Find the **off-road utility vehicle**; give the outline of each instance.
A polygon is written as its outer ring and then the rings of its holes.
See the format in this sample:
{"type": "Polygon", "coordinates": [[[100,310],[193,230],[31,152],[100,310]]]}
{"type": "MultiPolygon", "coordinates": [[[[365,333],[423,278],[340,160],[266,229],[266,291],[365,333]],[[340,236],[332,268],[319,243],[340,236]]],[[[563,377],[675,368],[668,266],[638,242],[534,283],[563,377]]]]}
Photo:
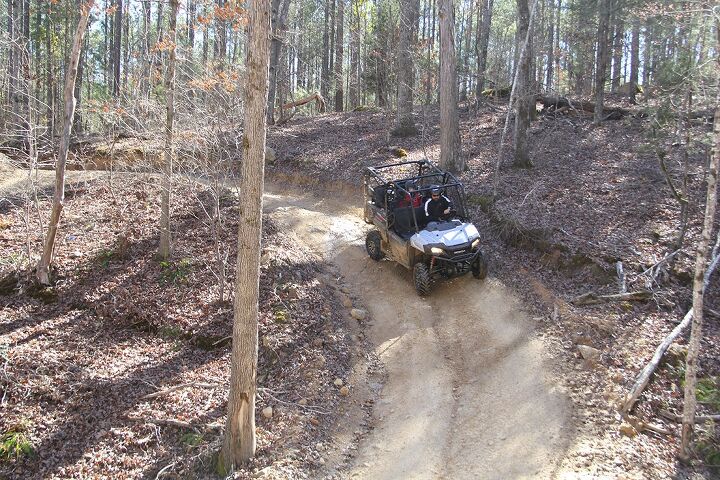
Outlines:
{"type": "Polygon", "coordinates": [[[441,278],[451,278],[472,271],[475,278],[484,279],[487,274],[487,264],[480,247],[479,233],[476,227],[466,219],[464,186],[450,173],[442,170],[425,159],[379,166],[367,167],[364,171],[364,189],[365,195],[364,220],[375,226],[366,236],[366,250],[372,259],[378,261],[386,257],[395,261],[413,272],[415,288],[418,294],[424,296],[429,294],[433,282],[441,278]],[[449,207],[434,216],[427,208],[434,192],[436,199],[442,197],[449,207]]]}

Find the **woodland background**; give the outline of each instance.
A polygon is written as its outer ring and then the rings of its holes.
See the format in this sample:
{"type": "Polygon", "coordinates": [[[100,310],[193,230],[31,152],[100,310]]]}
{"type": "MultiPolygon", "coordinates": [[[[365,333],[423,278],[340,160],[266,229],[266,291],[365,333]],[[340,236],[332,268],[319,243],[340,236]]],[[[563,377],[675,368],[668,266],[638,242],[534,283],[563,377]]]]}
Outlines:
{"type": "MultiPolygon", "coordinates": [[[[346,185],[358,185],[361,168],[397,156],[427,156],[459,174],[467,187],[473,220],[481,227],[495,274],[523,293],[559,358],[579,359],[566,345],[598,348],[602,360],[584,370],[566,372],[569,391],[593,436],[612,440],[594,450],[599,468],[610,468],[610,475],[638,468],[650,478],[716,471],[720,448],[713,423],[699,428],[693,464],[677,463],[677,414],[681,411],[687,349],[684,344],[664,362],[634,413],[639,420],[617,422],[613,409],[664,336],[683,318],[691,304],[695,254],[701,239],[711,165],[713,114],[718,102],[718,9],[710,2],[590,0],[491,0],[475,2],[440,0],[274,0],[272,6],[270,65],[268,175],[342,196],[346,185]],[[583,304],[587,297],[639,292],[640,297],[583,304]],[[635,443],[610,447],[620,432],[635,443]]],[[[240,2],[107,1],[94,4],[80,52],[68,168],[112,171],[100,181],[84,174],[68,184],[67,210],[51,288],[35,288],[24,276],[41,253],[52,193],[42,182],[44,170],[54,168],[63,138],[64,83],[82,4],[71,1],[9,0],[0,6],[5,25],[0,41],[0,169],[0,175],[20,175],[20,190],[1,198],[2,282],[3,437],[38,454],[40,461],[21,450],[8,454],[0,472],[13,478],[82,477],[117,471],[133,476],[210,475],[226,400],[238,200],[223,185],[238,173],[249,61],[254,56],[247,36],[248,6],[240,2]],[[166,384],[196,385],[211,377],[214,384],[154,397],[166,384]],[[156,259],[157,236],[173,230],[165,249],[156,259]],[[131,169],[160,175],[146,177],[125,176],[131,169]]],[[[267,221],[262,254],[260,317],[260,404],[282,412],[260,424],[258,456],[243,475],[272,465],[278,475],[299,475],[322,466],[317,439],[329,439],[336,412],[343,399],[321,387],[351,371],[357,349],[371,351],[359,332],[347,332],[342,303],[346,294],[300,243],[285,238],[267,221]]],[[[708,286],[706,333],[702,342],[700,414],[716,414],[720,405],[717,282],[708,286]]],[[[590,468],[581,451],[567,456],[580,473],[590,468]]],[[[709,239],[718,215],[709,214],[709,239]]]]}

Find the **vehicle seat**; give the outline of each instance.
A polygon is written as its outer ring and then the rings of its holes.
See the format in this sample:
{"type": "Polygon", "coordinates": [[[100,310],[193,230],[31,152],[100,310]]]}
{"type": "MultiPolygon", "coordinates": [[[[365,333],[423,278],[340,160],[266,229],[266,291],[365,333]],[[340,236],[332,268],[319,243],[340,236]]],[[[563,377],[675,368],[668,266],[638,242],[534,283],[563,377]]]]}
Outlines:
{"type": "Polygon", "coordinates": [[[372,202],[377,206],[381,208],[385,208],[385,197],[387,190],[387,185],[379,185],[374,188],[372,194],[372,202]]]}
{"type": "Polygon", "coordinates": [[[417,221],[418,228],[423,229],[426,223],[426,220],[423,207],[402,207],[393,210],[394,218],[394,230],[402,237],[406,239],[411,237],[416,232],[415,223],[416,219],[417,221]],[[415,214],[415,220],[413,218],[413,211],[415,214]]]}

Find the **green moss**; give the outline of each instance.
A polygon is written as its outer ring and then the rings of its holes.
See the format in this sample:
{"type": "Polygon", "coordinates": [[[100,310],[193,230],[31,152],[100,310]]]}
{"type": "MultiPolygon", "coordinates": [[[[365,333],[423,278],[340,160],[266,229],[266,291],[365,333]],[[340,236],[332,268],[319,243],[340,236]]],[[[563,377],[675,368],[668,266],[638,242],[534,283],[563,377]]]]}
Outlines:
{"type": "Polygon", "coordinates": [[[287,311],[283,309],[276,309],[278,310],[274,310],[273,315],[274,320],[278,323],[286,323],[289,319],[289,315],[287,311]]]}
{"type": "Polygon", "coordinates": [[[479,195],[471,194],[467,196],[467,204],[475,206],[479,206],[482,211],[487,213],[492,206],[493,202],[493,197],[490,195],[479,195]]]}
{"type": "Polygon", "coordinates": [[[16,425],[4,433],[0,438],[0,460],[4,461],[8,461],[25,456],[30,456],[34,454],[34,447],[25,433],[26,429],[24,425],[16,425]]]}
{"type": "Polygon", "coordinates": [[[720,410],[720,387],[717,377],[700,378],[697,383],[697,400],[701,403],[710,405],[713,411],[720,410]]]}
{"type": "Polygon", "coordinates": [[[392,130],[391,133],[393,136],[402,137],[408,137],[416,135],[419,133],[418,129],[413,125],[401,125],[392,130]]]}
{"type": "Polygon", "coordinates": [[[183,330],[178,327],[172,326],[163,326],[158,328],[158,334],[162,337],[167,339],[171,339],[180,338],[183,336],[183,330]]]}
{"type": "Polygon", "coordinates": [[[162,270],[160,277],[160,283],[168,283],[179,284],[187,282],[187,278],[191,272],[192,264],[191,260],[187,258],[184,258],[177,262],[168,261],[164,260],[159,262],[162,270]]]}
{"type": "Polygon", "coordinates": [[[189,447],[194,447],[200,444],[204,440],[203,435],[198,433],[193,432],[189,432],[182,435],[180,439],[181,442],[189,447]]]}

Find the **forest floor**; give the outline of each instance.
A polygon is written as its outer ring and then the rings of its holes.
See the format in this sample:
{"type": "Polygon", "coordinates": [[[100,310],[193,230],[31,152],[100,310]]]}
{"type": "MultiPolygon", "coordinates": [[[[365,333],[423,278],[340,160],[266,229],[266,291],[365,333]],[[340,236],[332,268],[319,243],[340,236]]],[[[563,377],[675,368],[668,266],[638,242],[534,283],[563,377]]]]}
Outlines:
{"type": "MultiPolygon", "coordinates": [[[[682,147],[673,136],[653,140],[649,117],[653,107],[622,105],[636,114],[594,128],[590,115],[542,116],[530,126],[532,169],[517,169],[510,166],[512,148],[506,146],[495,207],[487,208],[505,115],[503,106],[486,105],[477,112],[467,109],[461,114],[461,137],[468,170],[460,176],[467,190],[471,218],[478,226],[490,263],[491,276],[519,295],[532,324],[533,335],[554,360],[556,388],[571,399],[571,420],[562,459],[551,478],[716,478],[720,447],[714,424],[697,425],[697,456],[690,466],[678,462],[679,426],[661,415],[661,410],[681,414],[686,333],[673,347],[630,416],[619,415],[618,408],[638,375],[662,340],[684,316],[691,304],[691,281],[705,198],[704,169],[708,158],[702,149],[691,147],[688,159],[687,194],[689,201],[689,224],[684,243],[669,263],[660,261],[675,251],[681,211],[671,193],[657,159],[656,148],[666,149],[669,174],[677,186],[683,184],[682,147]],[[651,290],[650,301],[576,305],[571,301],[583,293],[610,294],[619,292],[616,262],[622,262],[628,291],[651,290]],[[598,357],[588,360],[579,352],[583,345],[597,349],[598,357]],[[647,270],[660,262],[651,276],[647,270]]],[[[353,202],[361,195],[348,196],[348,185],[360,187],[362,167],[389,162],[400,147],[412,158],[439,159],[439,132],[437,110],[418,111],[419,136],[402,139],[389,136],[394,116],[385,112],[356,112],[301,118],[272,130],[269,141],[278,158],[268,169],[269,177],[322,191],[323,195],[353,202]]],[[[700,363],[700,409],[708,415],[720,412],[720,325],[720,282],[715,278],[706,294],[706,318],[700,363]]],[[[709,124],[694,124],[692,136],[706,139],[712,130],[709,124]]],[[[480,417],[482,405],[474,405],[480,417]]],[[[535,403],[531,395],[524,402],[535,403]]]]}
{"type": "MultiPolygon", "coordinates": [[[[623,261],[630,291],[646,287],[646,270],[670,252],[680,216],[646,137],[647,120],[632,117],[593,128],[585,117],[540,118],[531,129],[534,169],[502,168],[497,207],[486,209],[504,114],[497,106],[461,115],[462,140],[469,168],[462,177],[490,262],[490,278],[485,284],[465,277],[439,287],[427,301],[418,299],[406,274],[394,264],[370,262],[362,253],[364,229],[358,211],[361,167],[392,160],[391,146],[403,147],[411,157],[438,158],[437,113],[419,114],[424,133],[408,140],[387,137],[392,117],[385,113],[360,112],[300,118],[270,130],[269,142],[278,158],[266,171],[270,180],[263,251],[258,422],[259,456],[240,476],[275,478],[333,477],[376,478],[715,478],[718,447],[713,425],[699,425],[697,459],[688,467],[675,460],[680,428],[659,415],[660,410],[681,411],[683,348],[673,349],[629,419],[617,414],[617,405],[661,339],[682,318],[689,304],[693,246],[698,236],[704,191],[702,156],[690,156],[691,223],[686,241],[672,265],[654,279],[652,301],[576,306],[569,301],[583,292],[617,293],[615,262],[623,261]],[[600,350],[596,360],[584,360],[577,349],[582,344],[600,350]],[[368,311],[366,320],[350,319],[350,306],[368,311]],[[303,195],[279,187],[288,184],[305,189],[303,195]],[[642,429],[649,422],[668,434],[642,429]],[[274,408],[268,419],[259,412],[268,405],[274,408]]],[[[78,179],[69,188],[58,260],[60,283],[51,290],[22,289],[0,297],[0,351],[3,364],[1,429],[27,437],[35,453],[1,463],[0,474],[9,478],[190,477],[208,475],[223,416],[229,369],[230,305],[218,298],[216,255],[209,216],[214,201],[208,190],[180,182],[175,200],[176,248],[172,263],[155,260],[159,184],[154,178],[121,175],[78,179]],[[152,398],[147,395],[180,384],[185,386],[152,398]],[[169,418],[190,424],[168,425],[169,418]]],[[[7,272],[20,263],[30,230],[30,247],[37,252],[41,236],[33,210],[28,230],[24,204],[0,204],[0,257],[7,272]]],[[[702,413],[718,413],[718,281],[708,291],[708,316],[700,365],[705,391],[702,413]]],[[[229,247],[228,285],[232,285],[236,198],[222,190],[220,205],[225,217],[220,243],[229,247]]],[[[679,166],[673,160],[670,173],[678,179],[679,166]]]]}

